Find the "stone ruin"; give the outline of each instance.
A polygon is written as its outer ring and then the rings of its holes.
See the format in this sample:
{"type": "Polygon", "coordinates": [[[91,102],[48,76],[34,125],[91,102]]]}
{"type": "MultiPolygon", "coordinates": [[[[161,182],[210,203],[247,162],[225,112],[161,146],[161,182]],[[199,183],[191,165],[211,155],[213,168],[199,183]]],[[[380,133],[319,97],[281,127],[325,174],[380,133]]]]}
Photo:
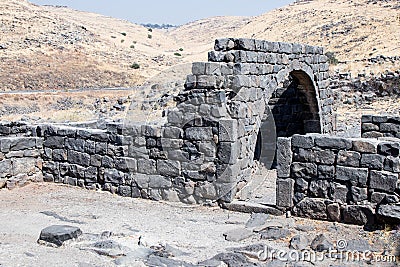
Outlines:
{"type": "Polygon", "coordinates": [[[400,144],[400,119],[374,116],[362,117],[363,138],[335,138],[335,115],[332,108],[333,100],[329,79],[329,64],[323,48],[306,45],[248,39],[220,39],[215,41],[215,50],[209,53],[209,62],[192,63],[192,74],[187,77],[185,87],[176,98],[177,107],[165,111],[167,123],[157,124],[108,123],[44,124],[33,125],[17,122],[0,124],[0,187],[12,188],[33,181],[56,182],[95,190],[100,189],[128,197],[182,202],[190,204],[213,202],[229,203],[234,200],[239,184],[249,182],[255,168],[261,164],[278,170],[276,201],[276,209],[283,213],[289,211],[298,216],[363,225],[376,223],[376,220],[398,223],[400,210],[399,202],[400,144]]]}

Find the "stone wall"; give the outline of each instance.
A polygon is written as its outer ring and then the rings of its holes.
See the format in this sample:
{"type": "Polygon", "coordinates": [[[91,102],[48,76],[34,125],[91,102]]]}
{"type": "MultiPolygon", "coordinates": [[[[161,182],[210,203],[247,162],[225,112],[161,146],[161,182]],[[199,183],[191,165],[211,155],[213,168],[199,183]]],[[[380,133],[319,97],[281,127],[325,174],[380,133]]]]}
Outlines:
{"type": "Polygon", "coordinates": [[[327,136],[309,134],[311,135],[296,135],[290,138],[280,138],[278,142],[278,160],[277,205],[291,210],[298,216],[316,219],[328,220],[362,225],[375,223],[376,216],[382,219],[387,217],[388,206],[399,204],[400,182],[399,178],[400,168],[399,150],[400,146],[400,140],[389,141],[373,139],[346,139],[327,136]]]}
{"type": "Polygon", "coordinates": [[[332,107],[332,93],[329,88],[329,66],[322,47],[248,39],[220,39],[215,41],[215,51],[209,52],[209,62],[197,62],[192,65],[192,74],[188,76],[185,86],[176,98],[177,104],[176,108],[164,111],[166,122],[155,125],[131,125],[128,120],[124,124],[91,122],[87,124],[53,125],[40,125],[10,124],[0,128],[3,135],[41,138],[43,142],[43,173],[45,181],[70,184],[92,189],[104,189],[124,196],[181,201],[187,203],[201,203],[209,201],[233,201],[239,183],[248,182],[258,161],[269,165],[274,160],[276,136],[289,136],[296,133],[332,133],[335,124],[332,107]],[[274,128],[274,118],[278,123],[278,133],[274,128]],[[257,155],[256,150],[269,153],[257,155]]]}
{"type": "Polygon", "coordinates": [[[400,117],[382,116],[364,115],[366,116],[362,116],[361,123],[361,129],[362,137],[369,138],[392,137],[400,138],[400,117]]]}

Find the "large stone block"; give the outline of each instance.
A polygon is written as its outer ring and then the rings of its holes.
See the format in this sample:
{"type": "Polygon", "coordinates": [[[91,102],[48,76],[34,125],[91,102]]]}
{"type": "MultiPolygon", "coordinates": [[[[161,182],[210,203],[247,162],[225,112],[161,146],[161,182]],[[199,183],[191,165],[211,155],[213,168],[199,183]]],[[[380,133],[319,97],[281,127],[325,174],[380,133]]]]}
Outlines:
{"type": "Polygon", "coordinates": [[[137,164],[138,172],[144,174],[155,174],[157,173],[156,162],[155,160],[149,159],[138,159],[137,164]]]}
{"type": "Polygon", "coordinates": [[[233,142],[237,141],[238,137],[238,124],[237,120],[229,119],[223,119],[219,121],[219,141],[224,142],[233,142]]]}
{"type": "Polygon", "coordinates": [[[89,166],[90,164],[90,155],[85,153],[82,153],[71,150],[69,150],[68,153],[68,160],[70,163],[77,164],[84,166],[89,166]]]}
{"type": "Polygon", "coordinates": [[[322,199],[305,198],[301,201],[295,206],[295,214],[298,216],[303,217],[320,220],[325,220],[328,218],[327,213],[327,208],[324,200],[322,199]]]}
{"type": "Polygon", "coordinates": [[[374,213],[373,209],[369,206],[353,205],[352,205],[345,207],[343,210],[343,221],[346,223],[360,225],[373,224],[374,222],[374,213]]]}
{"type": "Polygon", "coordinates": [[[293,205],[294,188],[294,184],[295,184],[293,179],[278,179],[277,182],[276,203],[278,207],[291,208],[293,205]]]}
{"type": "Polygon", "coordinates": [[[398,143],[386,142],[382,142],[384,143],[380,143],[378,147],[379,154],[380,154],[388,156],[398,157],[400,153],[400,144],[398,143]]]}
{"type": "Polygon", "coordinates": [[[185,130],[185,135],[188,140],[201,141],[209,141],[213,140],[213,135],[212,128],[210,127],[190,127],[185,130]]]}
{"type": "Polygon", "coordinates": [[[375,189],[381,190],[392,193],[396,190],[398,181],[399,181],[399,177],[398,174],[394,174],[389,172],[383,171],[378,171],[372,170],[370,173],[370,188],[375,189]]]}
{"type": "Polygon", "coordinates": [[[294,162],[296,163],[292,163],[291,170],[291,177],[296,178],[302,178],[307,179],[316,178],[317,176],[317,165],[314,163],[302,163],[294,162]]]}
{"type": "Polygon", "coordinates": [[[334,152],[330,150],[314,149],[310,150],[299,148],[300,149],[295,149],[294,154],[294,161],[305,162],[319,163],[328,164],[334,164],[335,162],[336,156],[334,152]]]}
{"type": "Polygon", "coordinates": [[[330,183],[326,180],[313,180],[310,182],[309,193],[310,191],[310,196],[320,198],[327,198],[329,197],[330,189],[330,183]]]}
{"type": "Polygon", "coordinates": [[[65,140],[65,147],[69,150],[74,150],[80,152],[85,152],[85,140],[81,139],[69,138],[65,140]]]}
{"type": "Polygon", "coordinates": [[[181,172],[181,166],[179,161],[165,160],[158,160],[157,163],[157,172],[163,176],[176,177],[180,176],[181,172]]]}
{"type": "Polygon", "coordinates": [[[306,149],[309,149],[314,147],[314,136],[310,135],[293,135],[292,138],[292,146],[295,147],[306,149]]]}
{"type": "Polygon", "coordinates": [[[385,157],[375,154],[363,154],[361,160],[361,167],[366,167],[372,169],[381,170],[383,169],[385,157]]]}
{"type": "Polygon", "coordinates": [[[319,136],[315,138],[315,144],[320,147],[322,148],[341,149],[351,149],[352,146],[352,142],[349,140],[342,138],[333,137],[323,136],[319,136]]]}
{"type": "Polygon", "coordinates": [[[377,140],[359,139],[357,140],[353,140],[353,146],[352,150],[362,153],[370,153],[374,154],[378,152],[377,151],[378,144],[377,140]]]}
{"type": "Polygon", "coordinates": [[[53,148],[63,148],[64,146],[65,139],[64,137],[56,136],[50,136],[46,138],[43,145],[46,147],[53,148]]]}
{"type": "Polygon", "coordinates": [[[342,150],[338,152],[337,163],[339,165],[353,167],[358,167],[360,166],[361,154],[357,152],[353,151],[346,151],[342,150]]]}
{"type": "Polygon", "coordinates": [[[342,181],[350,181],[352,185],[358,185],[362,187],[366,187],[367,185],[368,173],[368,169],[366,168],[357,168],[347,167],[337,166],[336,171],[336,179],[342,181]]]}
{"type": "Polygon", "coordinates": [[[292,151],[291,144],[292,146],[291,139],[289,138],[278,138],[277,145],[277,161],[278,165],[277,167],[278,177],[285,178],[291,177],[290,176],[290,172],[292,160],[292,151]]]}

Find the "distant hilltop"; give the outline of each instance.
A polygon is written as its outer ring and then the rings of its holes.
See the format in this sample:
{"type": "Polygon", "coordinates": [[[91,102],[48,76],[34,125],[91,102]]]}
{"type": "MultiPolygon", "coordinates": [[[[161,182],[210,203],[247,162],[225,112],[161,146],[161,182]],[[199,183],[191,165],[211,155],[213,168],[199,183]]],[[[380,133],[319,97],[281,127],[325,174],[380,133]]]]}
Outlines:
{"type": "Polygon", "coordinates": [[[145,24],[141,24],[139,25],[143,26],[147,28],[156,29],[164,29],[175,28],[179,27],[177,25],[167,24],[154,24],[149,23],[145,24]]]}

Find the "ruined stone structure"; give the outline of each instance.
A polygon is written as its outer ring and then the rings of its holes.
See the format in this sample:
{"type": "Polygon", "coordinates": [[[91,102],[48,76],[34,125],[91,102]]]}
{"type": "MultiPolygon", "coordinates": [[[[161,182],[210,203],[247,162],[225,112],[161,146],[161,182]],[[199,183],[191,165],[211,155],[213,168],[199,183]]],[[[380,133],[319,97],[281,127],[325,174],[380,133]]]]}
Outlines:
{"type": "Polygon", "coordinates": [[[194,63],[183,90],[176,98],[177,107],[165,112],[167,123],[140,125],[128,123],[109,123],[100,127],[93,125],[32,125],[4,124],[0,126],[1,162],[3,166],[1,179],[7,184],[13,184],[19,174],[14,167],[19,158],[23,163],[25,155],[36,160],[35,169],[25,175],[43,177],[43,181],[70,184],[90,189],[103,189],[123,196],[148,198],[158,200],[179,201],[192,204],[213,201],[232,202],[240,182],[248,182],[258,161],[268,167],[275,164],[276,138],[280,136],[277,155],[279,175],[278,184],[277,205],[282,208],[294,210],[307,200],[316,198],[318,208],[297,209],[299,215],[322,219],[334,219],[332,209],[343,203],[371,202],[372,193],[367,189],[377,189],[374,199],[393,193],[394,170],[390,173],[383,173],[387,155],[377,148],[372,151],[358,151],[352,140],[335,140],[314,134],[333,134],[335,129],[335,119],[332,108],[332,94],[329,88],[328,62],[322,47],[246,39],[220,39],[215,42],[215,51],[209,52],[209,62],[194,63]],[[367,177],[388,175],[392,181],[387,185],[372,187],[367,177]],[[333,183],[343,190],[337,201],[327,188],[334,188],[333,183]],[[374,156],[382,155],[382,164],[376,169],[374,156]],[[350,199],[342,197],[348,192],[354,192],[350,199]],[[362,160],[353,164],[352,156],[362,160]],[[336,158],[343,157],[343,165],[336,158]],[[325,215],[314,216],[314,211],[325,215]],[[358,168],[355,174],[349,168],[358,168]],[[350,190],[344,193],[344,186],[350,190]],[[355,178],[344,177],[348,174],[355,178]],[[350,184],[355,179],[357,184],[350,184]],[[311,133],[315,135],[302,136],[311,133]]]}

